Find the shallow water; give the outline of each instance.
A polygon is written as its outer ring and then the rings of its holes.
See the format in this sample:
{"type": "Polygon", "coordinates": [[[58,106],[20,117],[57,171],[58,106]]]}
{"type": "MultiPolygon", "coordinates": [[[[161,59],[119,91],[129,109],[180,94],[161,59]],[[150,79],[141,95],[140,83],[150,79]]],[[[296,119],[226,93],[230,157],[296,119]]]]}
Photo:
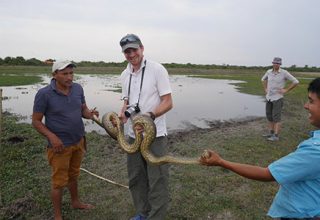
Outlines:
{"type": "MultiPolygon", "coordinates": [[[[190,126],[195,126],[203,128],[208,127],[207,121],[237,119],[252,116],[264,116],[264,99],[260,96],[249,95],[240,93],[236,90],[236,86],[229,84],[239,81],[221,80],[194,78],[183,76],[174,75],[169,77],[173,92],[172,94],[174,106],[172,110],[167,113],[167,125],[169,131],[188,128],[190,126]]],[[[91,108],[96,107],[101,116],[105,113],[111,111],[118,112],[122,106],[121,95],[118,91],[120,87],[119,75],[108,75],[102,76],[92,75],[80,75],[75,78],[75,82],[80,83],[84,88],[87,105],[91,108]]],[[[33,105],[34,96],[38,90],[49,82],[50,77],[43,75],[44,83],[26,86],[10,87],[2,87],[3,91],[3,111],[7,111],[24,116],[22,122],[30,123],[33,105]]],[[[87,131],[97,130],[100,133],[106,133],[99,126],[88,120],[84,120],[87,131]]]]}

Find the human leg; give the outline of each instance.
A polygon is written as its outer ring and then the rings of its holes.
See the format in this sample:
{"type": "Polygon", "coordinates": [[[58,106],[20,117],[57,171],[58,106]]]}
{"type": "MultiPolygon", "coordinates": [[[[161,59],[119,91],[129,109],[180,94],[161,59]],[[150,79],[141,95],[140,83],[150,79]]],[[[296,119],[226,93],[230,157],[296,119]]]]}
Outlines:
{"type": "Polygon", "coordinates": [[[274,125],[274,135],[273,135],[267,139],[269,140],[272,141],[277,141],[279,140],[279,136],[281,128],[281,116],[283,104],[283,99],[280,99],[273,102],[272,116],[272,118],[274,125]]]}
{"type": "MultiPolygon", "coordinates": [[[[149,186],[149,195],[148,199],[151,206],[151,209],[148,216],[148,220],[160,219],[165,219],[168,207],[169,199],[169,164],[157,165],[152,164],[148,163],[147,166],[148,170],[149,186]]],[[[151,152],[157,157],[166,155],[168,150],[167,149],[167,138],[168,137],[165,136],[156,138],[154,142],[150,147],[151,152]]]]}
{"type": "Polygon", "coordinates": [[[62,189],[60,188],[56,189],[52,187],[51,190],[51,198],[54,210],[54,220],[62,220],[61,205],[62,207],[62,189]]]}
{"type": "Polygon", "coordinates": [[[269,133],[265,134],[262,135],[265,137],[271,137],[274,133],[275,127],[274,129],[274,124],[272,115],[273,107],[273,103],[271,101],[267,101],[266,104],[266,117],[268,121],[268,129],[269,133]]]}
{"type": "Polygon", "coordinates": [[[273,102],[273,108],[272,117],[275,125],[274,126],[275,130],[274,130],[276,135],[279,135],[281,126],[280,120],[281,122],[281,116],[283,104],[283,99],[279,99],[279,100],[273,102]]]}
{"type": "Polygon", "coordinates": [[[275,132],[275,123],[271,121],[268,121],[269,136],[272,136],[275,132]]]}
{"type": "Polygon", "coordinates": [[[69,178],[68,187],[71,197],[71,204],[73,208],[80,209],[90,209],[94,207],[93,205],[84,203],[81,202],[79,197],[78,190],[78,183],[77,179],[80,174],[80,169],[81,163],[85,153],[84,139],[82,139],[79,143],[75,145],[70,147],[72,150],[72,155],[70,161],[69,171],[68,174],[69,178]]]}
{"type": "Polygon", "coordinates": [[[57,220],[61,220],[62,218],[61,208],[62,202],[62,189],[67,185],[68,181],[68,169],[69,165],[70,149],[65,148],[61,153],[54,153],[52,149],[48,147],[47,151],[47,155],[48,161],[52,169],[51,182],[52,186],[51,187],[51,198],[54,210],[54,219],[57,220]]]}
{"type": "Polygon", "coordinates": [[[275,133],[275,123],[271,121],[268,122],[268,127],[271,134],[275,133]]]}
{"type": "Polygon", "coordinates": [[[279,136],[281,125],[281,123],[280,122],[277,122],[273,123],[274,132],[267,138],[267,140],[272,141],[277,141],[279,140],[279,136]]]}
{"type": "Polygon", "coordinates": [[[281,123],[280,122],[276,122],[274,126],[275,127],[275,131],[274,129],[275,133],[274,131],[275,135],[278,136],[279,135],[281,128],[281,123]]]}
{"type": "MultiPolygon", "coordinates": [[[[129,183],[129,188],[137,214],[145,217],[147,216],[150,209],[150,206],[148,200],[149,185],[148,180],[147,173],[146,162],[140,152],[138,152],[131,154],[127,154],[127,167],[129,183]]],[[[129,138],[129,143],[133,143],[134,139],[133,138],[129,138]]]]}
{"type": "Polygon", "coordinates": [[[281,116],[283,105],[283,100],[281,97],[281,99],[274,101],[273,104],[272,119],[273,117],[274,127],[275,135],[278,136],[280,132],[281,126],[281,116]]]}
{"type": "Polygon", "coordinates": [[[91,209],[95,207],[93,205],[84,203],[80,201],[78,193],[78,184],[76,180],[69,182],[68,188],[71,196],[71,204],[73,208],[78,209],[91,209]]]}

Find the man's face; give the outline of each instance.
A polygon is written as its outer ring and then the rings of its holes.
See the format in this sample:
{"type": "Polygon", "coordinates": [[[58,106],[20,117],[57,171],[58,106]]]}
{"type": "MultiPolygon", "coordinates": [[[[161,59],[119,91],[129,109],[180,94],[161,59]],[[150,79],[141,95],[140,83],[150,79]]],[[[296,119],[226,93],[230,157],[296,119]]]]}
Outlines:
{"type": "Polygon", "coordinates": [[[318,94],[314,93],[309,92],[308,95],[308,100],[309,100],[304,106],[304,107],[309,113],[309,120],[311,124],[319,128],[320,128],[320,100],[317,95],[318,94]]]}
{"type": "Polygon", "coordinates": [[[273,64],[273,69],[277,71],[279,70],[280,66],[280,64],[274,63],[273,64]]]}
{"type": "Polygon", "coordinates": [[[126,58],[128,62],[132,64],[134,66],[139,65],[142,61],[143,57],[143,53],[144,49],[143,46],[140,46],[138,49],[134,48],[129,48],[124,51],[125,58],[126,58]]]}
{"type": "Polygon", "coordinates": [[[71,86],[73,81],[73,67],[68,67],[64,69],[56,71],[53,75],[53,78],[56,80],[57,86],[61,87],[66,88],[71,86]]]}

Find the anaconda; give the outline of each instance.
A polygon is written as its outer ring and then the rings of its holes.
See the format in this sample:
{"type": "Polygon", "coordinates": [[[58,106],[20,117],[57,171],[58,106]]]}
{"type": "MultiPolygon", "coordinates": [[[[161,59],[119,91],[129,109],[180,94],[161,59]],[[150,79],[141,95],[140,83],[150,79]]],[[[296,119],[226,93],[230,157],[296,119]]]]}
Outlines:
{"type": "Polygon", "coordinates": [[[197,158],[190,158],[176,157],[168,155],[157,157],[149,150],[150,146],[153,142],[156,137],[156,127],[154,122],[149,116],[145,115],[136,115],[133,119],[132,126],[141,125],[144,130],[143,138],[134,128],[136,138],[134,144],[129,144],[125,139],[123,128],[123,125],[115,112],[111,112],[105,114],[102,118],[102,123],[96,116],[93,120],[99,125],[104,128],[109,135],[113,138],[117,140],[121,148],[128,153],[133,153],[140,149],[141,154],[142,154],[146,161],[157,165],[166,163],[185,164],[200,164],[199,159],[197,158]],[[111,122],[113,118],[116,122],[116,126],[115,128],[111,122]]]}

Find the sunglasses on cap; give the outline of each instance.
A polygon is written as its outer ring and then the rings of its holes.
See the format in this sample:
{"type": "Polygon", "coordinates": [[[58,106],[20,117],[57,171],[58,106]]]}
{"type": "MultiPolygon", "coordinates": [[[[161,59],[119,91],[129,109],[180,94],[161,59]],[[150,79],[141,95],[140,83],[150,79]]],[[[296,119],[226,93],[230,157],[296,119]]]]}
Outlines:
{"type": "Polygon", "coordinates": [[[141,41],[139,37],[133,34],[129,34],[125,36],[120,40],[120,46],[122,47],[129,43],[137,43],[141,44],[141,41]]]}

